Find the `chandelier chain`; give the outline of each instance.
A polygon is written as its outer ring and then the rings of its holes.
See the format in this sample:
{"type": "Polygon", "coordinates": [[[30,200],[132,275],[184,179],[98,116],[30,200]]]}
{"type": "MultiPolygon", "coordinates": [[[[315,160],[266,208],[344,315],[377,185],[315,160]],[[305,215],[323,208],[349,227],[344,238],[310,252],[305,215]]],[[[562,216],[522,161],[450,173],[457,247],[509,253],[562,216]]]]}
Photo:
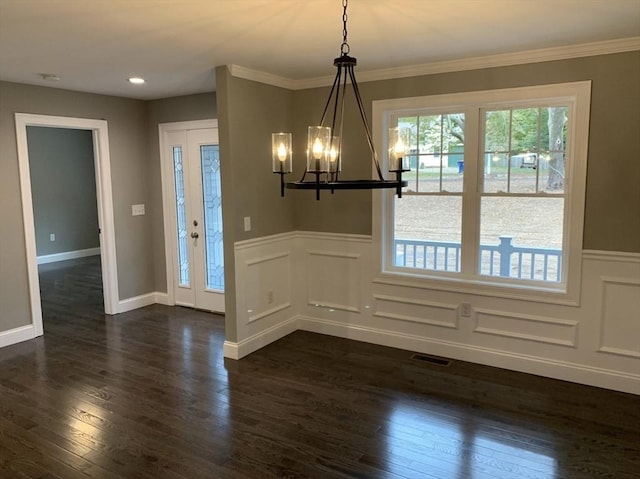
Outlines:
{"type": "Polygon", "coordinates": [[[350,51],[350,47],[347,41],[347,10],[348,0],[343,0],[342,4],[343,6],[343,14],[342,18],[343,22],[343,41],[341,45],[341,55],[347,55],[350,51]]]}

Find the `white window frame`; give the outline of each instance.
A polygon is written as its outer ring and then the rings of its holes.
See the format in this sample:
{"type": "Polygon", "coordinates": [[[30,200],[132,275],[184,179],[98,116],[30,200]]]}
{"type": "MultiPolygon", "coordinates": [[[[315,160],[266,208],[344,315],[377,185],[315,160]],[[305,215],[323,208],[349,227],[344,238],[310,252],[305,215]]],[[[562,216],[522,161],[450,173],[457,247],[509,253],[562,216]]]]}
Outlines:
{"type": "MultiPolygon", "coordinates": [[[[465,173],[463,181],[464,196],[475,191],[479,203],[482,175],[478,174],[482,130],[481,113],[487,109],[512,108],[535,103],[567,104],[570,132],[566,147],[568,161],[565,167],[569,181],[565,184],[566,198],[564,207],[563,278],[558,283],[425,270],[402,268],[393,266],[393,202],[403,200],[394,198],[394,192],[389,190],[373,191],[372,219],[374,251],[381,260],[374,282],[473,294],[573,305],[579,305],[587,161],[590,109],[591,81],[523,87],[373,101],[373,139],[377,151],[386,151],[386,133],[393,117],[418,110],[436,110],[440,112],[465,112],[465,132],[473,131],[473,135],[465,134],[465,173]]],[[[479,216],[477,211],[464,209],[471,203],[463,201],[463,213],[467,219],[463,226],[463,241],[478,243],[479,216]]],[[[462,257],[468,263],[476,260],[462,257]]],[[[386,169],[386,158],[382,158],[383,164],[386,169]]]]}

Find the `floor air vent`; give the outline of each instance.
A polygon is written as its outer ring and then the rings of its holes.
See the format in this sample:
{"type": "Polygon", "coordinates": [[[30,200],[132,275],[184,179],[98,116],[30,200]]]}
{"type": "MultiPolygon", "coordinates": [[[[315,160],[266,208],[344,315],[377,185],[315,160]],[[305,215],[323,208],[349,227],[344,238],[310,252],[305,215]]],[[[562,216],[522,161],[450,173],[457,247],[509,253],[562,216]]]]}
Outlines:
{"type": "Polygon", "coordinates": [[[422,354],[412,354],[411,359],[418,361],[429,363],[442,366],[449,367],[452,362],[451,360],[444,358],[422,354]]]}

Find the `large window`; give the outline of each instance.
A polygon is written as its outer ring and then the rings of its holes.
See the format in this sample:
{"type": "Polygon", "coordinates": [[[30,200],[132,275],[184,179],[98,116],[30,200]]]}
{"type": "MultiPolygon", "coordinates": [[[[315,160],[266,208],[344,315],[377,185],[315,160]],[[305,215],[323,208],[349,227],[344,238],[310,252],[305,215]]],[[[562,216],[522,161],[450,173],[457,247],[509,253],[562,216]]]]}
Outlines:
{"type": "Polygon", "coordinates": [[[386,192],[381,194],[374,216],[379,234],[384,273],[481,285],[536,289],[556,293],[570,293],[572,279],[579,273],[586,169],[590,82],[576,83],[374,102],[374,119],[381,151],[385,151],[387,126],[409,127],[411,140],[409,152],[411,171],[405,175],[408,182],[400,199],[386,192]]]}

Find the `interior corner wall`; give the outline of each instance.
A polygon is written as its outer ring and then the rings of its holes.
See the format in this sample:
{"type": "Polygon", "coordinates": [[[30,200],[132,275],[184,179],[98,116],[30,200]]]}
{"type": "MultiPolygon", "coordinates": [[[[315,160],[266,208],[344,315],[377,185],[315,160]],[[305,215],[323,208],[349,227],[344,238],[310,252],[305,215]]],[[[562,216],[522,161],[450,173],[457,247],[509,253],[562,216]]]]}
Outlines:
{"type": "MultiPolygon", "coordinates": [[[[367,116],[371,119],[373,101],[378,100],[528,86],[588,80],[592,80],[591,117],[583,248],[594,250],[640,252],[640,196],[638,186],[640,182],[640,78],[640,51],[554,61],[361,83],[360,89],[367,116]]],[[[319,203],[309,191],[295,191],[295,229],[331,233],[371,234],[371,192],[338,192],[334,195],[324,194],[319,203]]],[[[360,122],[354,111],[345,121],[343,153],[343,180],[371,175],[371,166],[366,159],[370,157],[360,122]]],[[[327,87],[294,91],[294,125],[316,124],[328,93],[327,87]]],[[[304,150],[305,131],[297,125],[293,145],[299,152],[304,150]]],[[[294,169],[300,171],[304,166],[304,158],[298,154],[294,159],[294,169]]]]}
{"type": "Polygon", "coordinates": [[[92,132],[88,130],[28,126],[27,131],[36,241],[37,257],[97,248],[100,248],[93,141],[92,132]],[[56,235],[54,240],[50,240],[50,234],[56,235]]]}
{"type": "Polygon", "coordinates": [[[210,92],[148,101],[146,103],[148,119],[147,133],[149,153],[148,179],[149,185],[149,202],[150,206],[147,210],[151,223],[151,230],[153,238],[153,258],[155,285],[154,291],[167,293],[166,265],[164,240],[163,207],[159,139],[159,132],[158,125],[162,123],[213,119],[217,118],[217,110],[216,93],[210,92]]]}
{"type": "Polygon", "coordinates": [[[0,212],[0,333],[31,324],[31,317],[19,175],[15,125],[15,112],[94,119],[105,119],[108,123],[111,166],[119,293],[122,299],[154,292],[154,279],[153,256],[149,247],[153,240],[148,216],[131,216],[131,204],[147,203],[148,147],[146,137],[146,109],[143,101],[6,82],[0,82],[0,212]]]}
{"type": "Polygon", "coordinates": [[[293,231],[293,198],[288,191],[284,199],[279,196],[279,177],[272,173],[271,158],[271,133],[281,131],[291,131],[293,125],[292,94],[289,90],[231,76],[226,66],[216,67],[216,86],[218,105],[218,119],[221,163],[225,273],[226,341],[237,341],[235,262],[234,246],[235,242],[293,231]],[[251,231],[244,231],[244,217],[251,217],[251,231]]]}

